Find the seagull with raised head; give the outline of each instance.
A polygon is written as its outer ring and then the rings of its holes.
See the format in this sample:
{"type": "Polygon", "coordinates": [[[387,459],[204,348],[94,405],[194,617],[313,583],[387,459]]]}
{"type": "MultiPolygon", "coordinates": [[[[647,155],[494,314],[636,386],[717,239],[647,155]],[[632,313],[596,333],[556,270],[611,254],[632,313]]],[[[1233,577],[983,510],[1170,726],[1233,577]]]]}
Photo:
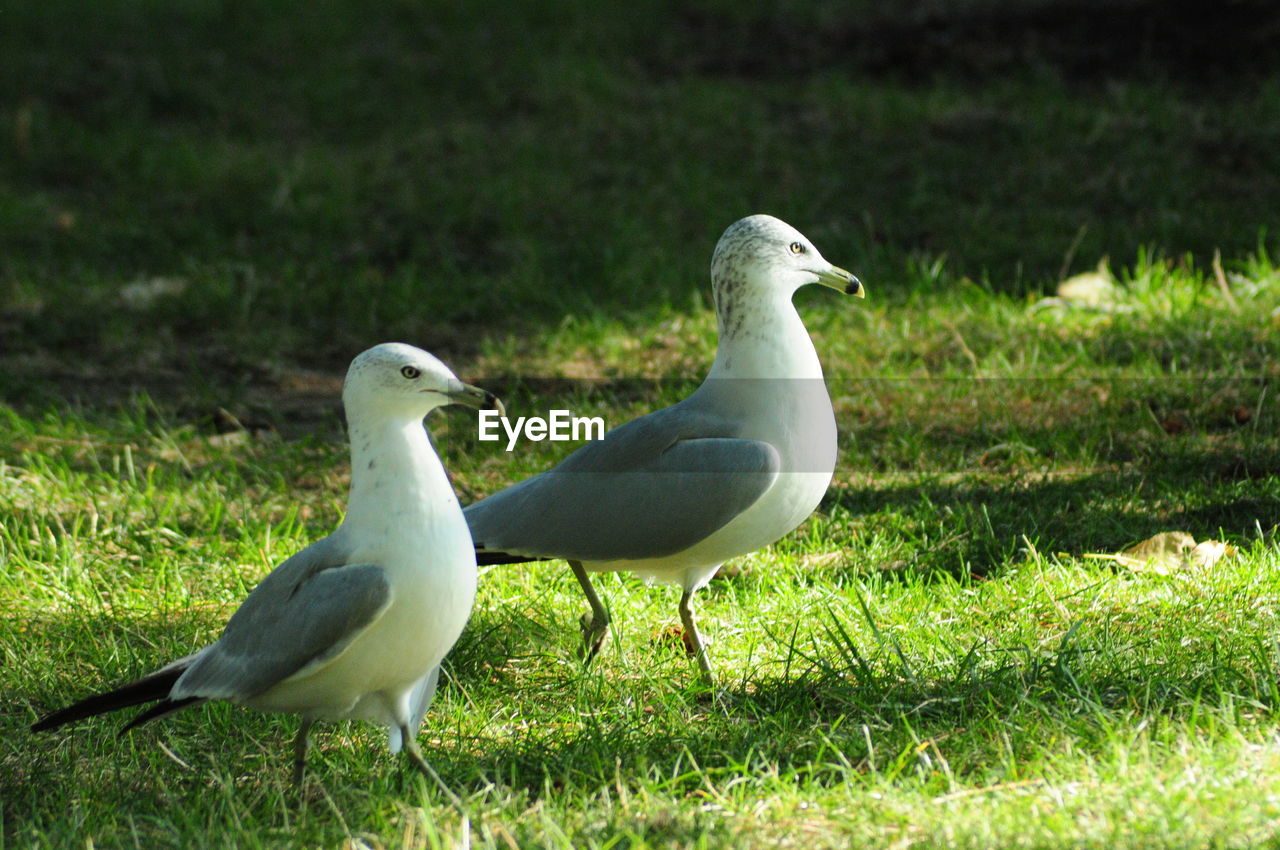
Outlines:
{"type": "Polygon", "coordinates": [[[193,704],[217,698],[263,711],[301,714],[302,722],[295,741],[294,779],[302,781],[310,726],[317,720],[365,719],[388,727],[390,751],[405,750],[415,765],[439,784],[440,780],[419,751],[415,735],[436,689],[441,661],[458,638],[473,608],[477,571],[471,539],[454,492],[424,426],[423,418],[437,407],[458,403],[477,408],[501,407],[492,394],[459,381],[445,365],[423,350],[401,343],[384,343],[359,354],[351,364],[342,390],[350,437],[352,476],[346,516],[338,529],[284,561],[261,581],[231,617],[216,642],[119,689],[87,698],[41,719],[31,728],[37,732],[124,707],[153,703],[121,731],[193,704]]]}
{"type": "Polygon", "coordinates": [[[786,223],[769,215],[752,215],[728,227],[711,257],[711,274],[719,337],[717,355],[707,378],[692,395],[677,404],[626,423],[580,448],[554,468],[486,497],[464,509],[481,565],[548,559],[566,559],[592,607],[583,620],[585,658],[591,660],[606,636],[610,617],[587,576],[594,572],[627,571],[682,588],[679,610],[688,647],[709,684],[712,677],[705,643],[694,619],[693,596],[727,560],[767,546],[797,527],[817,507],[833,475],[836,456],[836,423],[817,353],[791,298],[799,287],[815,282],[861,298],[865,292],[856,276],[829,263],[805,236],[786,223]]]}

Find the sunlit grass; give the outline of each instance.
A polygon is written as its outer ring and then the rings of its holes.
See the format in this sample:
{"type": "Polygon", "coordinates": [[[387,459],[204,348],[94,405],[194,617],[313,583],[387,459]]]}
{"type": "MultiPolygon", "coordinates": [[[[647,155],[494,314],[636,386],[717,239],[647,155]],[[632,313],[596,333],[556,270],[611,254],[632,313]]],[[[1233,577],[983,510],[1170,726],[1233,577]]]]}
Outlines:
{"type": "MultiPolygon", "coordinates": [[[[867,2],[505,3],[501,14],[450,3],[240,3],[49,0],[6,7],[0,27],[0,659],[0,847],[192,847],[484,847],[1261,846],[1280,837],[1277,613],[1280,609],[1280,298],[1273,176],[1280,171],[1280,95],[1261,42],[1187,29],[1187,39],[1216,51],[1212,69],[1151,32],[1106,31],[1108,8],[1079,14],[1083,27],[1036,29],[1040,0],[891,7],[867,2]],[[298,722],[225,705],[202,706],[118,737],[123,719],[101,719],[36,737],[27,728],[36,715],[203,646],[266,571],[340,522],[349,478],[337,391],[347,361],[365,347],[393,338],[427,347],[524,416],[562,407],[616,424],[686,395],[715,354],[706,265],[716,238],[738,216],[778,214],[866,283],[865,302],[812,288],[795,299],[821,355],[840,426],[840,464],[823,505],[794,535],[728,565],[698,598],[723,693],[713,701],[680,647],[675,592],[611,574],[598,583],[615,616],[613,637],[590,671],[574,660],[582,595],[562,563],[490,568],[420,742],[469,810],[467,823],[360,723],[319,727],[306,790],[289,787],[289,744],[298,722]],[[1238,557],[1168,575],[1091,559],[1169,529],[1231,543],[1238,557]],[[1060,278],[1102,266],[1115,277],[1113,299],[1101,309],[1047,302],[1060,278]],[[1032,29],[1010,43],[964,26],[1006,15],[1032,29]],[[1223,78],[1215,65],[1239,54],[1257,70],[1223,78]]],[[[546,467],[571,445],[479,443],[470,416],[449,410],[429,423],[464,502],[546,467]]]]}
{"type": "MultiPolygon", "coordinates": [[[[675,593],[614,575],[598,582],[615,616],[615,636],[589,672],[574,660],[581,593],[560,563],[491,568],[421,741],[445,779],[466,798],[475,846],[738,846],[749,844],[1144,845],[1256,844],[1277,834],[1276,659],[1280,449],[1273,415],[1275,271],[1261,263],[1234,284],[1234,307],[1191,266],[1161,261],[1127,271],[1125,313],[1058,312],[945,277],[882,300],[800,299],[830,374],[842,432],[842,459],[827,501],[805,526],[773,547],[734,562],[701,596],[702,616],[725,694],[719,703],[701,692],[676,630],[675,593]],[[1238,558],[1166,576],[1083,558],[1174,528],[1233,543],[1238,558]]],[[[225,706],[200,707],[117,739],[107,719],[36,737],[24,729],[37,713],[135,675],[211,640],[235,604],[271,566],[339,521],[347,481],[337,416],[316,420],[309,434],[231,431],[231,439],[143,399],[115,411],[3,415],[3,631],[5,836],[16,845],[276,845],[301,843],[415,846],[461,841],[460,817],[385,750],[378,731],[354,723],[322,728],[303,804],[289,786],[287,745],[296,721],[225,706]]],[[[568,325],[519,358],[499,340],[465,367],[487,372],[530,412],[581,402],[613,423],[680,396],[709,359],[714,329],[704,310],[634,329],[603,321],[568,325]],[[521,383],[520,373],[595,379],[521,383]]],[[[430,422],[460,491],[477,496],[550,461],[564,446],[511,453],[475,441],[471,418],[445,412],[430,422]]]]}

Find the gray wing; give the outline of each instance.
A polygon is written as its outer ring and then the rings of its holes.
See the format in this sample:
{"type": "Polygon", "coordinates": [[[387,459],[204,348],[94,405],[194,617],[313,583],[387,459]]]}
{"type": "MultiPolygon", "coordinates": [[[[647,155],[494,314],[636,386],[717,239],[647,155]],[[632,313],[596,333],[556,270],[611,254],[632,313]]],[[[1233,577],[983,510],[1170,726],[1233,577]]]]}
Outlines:
{"type": "Polygon", "coordinates": [[[680,552],[703,540],[754,504],[775,482],[782,464],[778,451],[766,442],[736,437],[733,421],[679,405],[639,418],[610,432],[603,440],[586,444],[553,469],[510,487],[468,507],[464,512],[478,549],[498,551],[523,556],[551,557],[585,561],[629,560],[662,557],[680,552]]]}
{"type": "Polygon", "coordinates": [[[321,540],[279,565],[250,594],[228,622],[219,640],[200,654],[173,687],[171,699],[193,696],[237,700],[249,699],[310,665],[319,665],[341,653],[352,640],[385,611],[390,602],[390,589],[382,567],[372,564],[349,564],[343,547],[332,537],[321,540]]]}

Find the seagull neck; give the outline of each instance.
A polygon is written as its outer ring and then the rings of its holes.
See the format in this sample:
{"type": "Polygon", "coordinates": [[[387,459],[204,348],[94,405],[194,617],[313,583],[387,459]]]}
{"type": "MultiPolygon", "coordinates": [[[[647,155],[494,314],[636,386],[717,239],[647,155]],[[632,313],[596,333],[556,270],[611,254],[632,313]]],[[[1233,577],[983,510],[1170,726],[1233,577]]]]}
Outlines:
{"type": "Polygon", "coordinates": [[[804,324],[791,301],[790,293],[777,292],[748,298],[737,292],[738,297],[721,301],[717,312],[719,335],[717,354],[709,376],[715,378],[822,378],[822,369],[815,349],[804,324]]]}
{"type": "Polygon", "coordinates": [[[395,524],[403,528],[411,526],[423,528],[435,517],[443,515],[441,509],[457,501],[443,466],[420,419],[399,417],[382,417],[365,420],[356,417],[350,421],[352,476],[345,525],[362,529],[381,529],[395,524]]]}

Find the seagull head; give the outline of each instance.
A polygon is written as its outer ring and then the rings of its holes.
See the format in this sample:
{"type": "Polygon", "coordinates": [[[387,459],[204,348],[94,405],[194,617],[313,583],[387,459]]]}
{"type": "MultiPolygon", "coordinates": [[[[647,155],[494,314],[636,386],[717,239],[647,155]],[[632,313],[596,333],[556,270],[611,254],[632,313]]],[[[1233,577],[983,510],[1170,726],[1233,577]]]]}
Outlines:
{"type": "Polygon", "coordinates": [[[344,383],[343,400],[349,416],[355,413],[364,413],[421,418],[437,407],[453,404],[460,404],[479,409],[494,408],[504,413],[501,402],[490,392],[462,382],[437,358],[425,351],[405,343],[383,343],[363,352],[352,361],[344,383]]]}
{"type": "Polygon", "coordinates": [[[715,290],[744,287],[755,291],[783,290],[789,297],[796,289],[809,284],[818,283],[857,297],[864,297],[865,293],[861,282],[851,273],[828,262],[806,237],[790,225],[772,216],[761,214],[743,218],[728,227],[720,239],[713,254],[711,270],[715,290]]]}

